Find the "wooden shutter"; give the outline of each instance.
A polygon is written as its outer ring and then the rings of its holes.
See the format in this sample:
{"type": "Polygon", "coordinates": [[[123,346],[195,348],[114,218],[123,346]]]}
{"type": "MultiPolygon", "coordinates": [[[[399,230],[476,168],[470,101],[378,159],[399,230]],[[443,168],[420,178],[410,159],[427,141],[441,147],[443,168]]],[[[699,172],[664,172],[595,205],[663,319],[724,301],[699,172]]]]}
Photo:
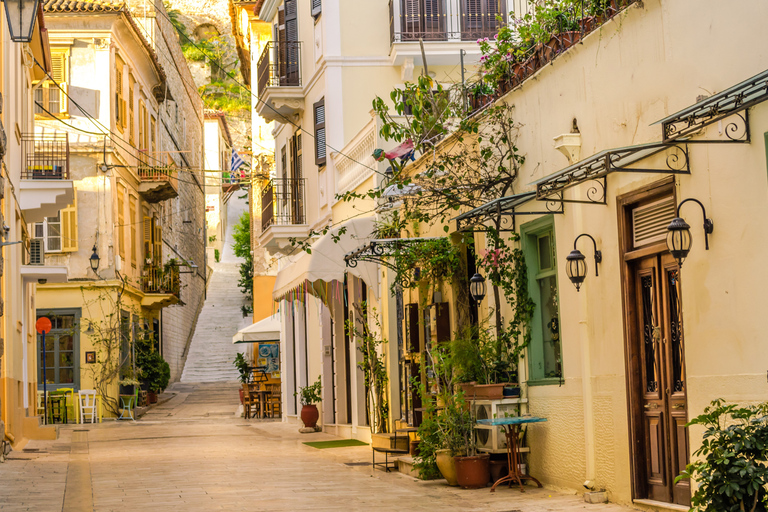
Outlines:
{"type": "Polygon", "coordinates": [[[298,41],[298,32],[297,9],[296,0],[284,0],[285,10],[285,31],[286,41],[293,42],[298,41]]]}
{"type": "Polygon", "coordinates": [[[316,18],[321,14],[322,8],[322,0],[312,0],[311,5],[312,3],[312,7],[311,14],[314,18],[316,18]]]}
{"type": "Polygon", "coordinates": [[[421,4],[421,0],[402,0],[401,9],[402,31],[407,34],[418,34],[421,30],[421,4]]]}
{"type": "Polygon", "coordinates": [[[135,145],[135,127],[134,104],[134,84],[135,82],[132,75],[129,73],[129,83],[128,106],[128,113],[127,120],[129,127],[129,142],[131,145],[135,145]]]}
{"type": "Polygon", "coordinates": [[[462,16],[462,27],[464,32],[463,37],[466,38],[475,36],[482,26],[483,6],[483,0],[462,0],[462,5],[463,9],[462,16]]]}
{"type": "Polygon", "coordinates": [[[326,165],[326,131],[325,122],[326,116],[325,111],[324,98],[314,104],[313,110],[314,114],[315,144],[315,157],[316,165],[321,166],[326,165]]]}
{"type": "Polygon", "coordinates": [[[125,198],[125,187],[122,185],[118,185],[117,196],[117,219],[118,241],[119,255],[124,262],[125,259],[125,224],[124,220],[125,198]]]}
{"type": "Polygon", "coordinates": [[[442,6],[443,2],[440,0],[423,0],[423,19],[424,21],[422,30],[428,39],[442,39],[443,33],[445,31],[444,24],[444,17],[442,11],[442,6]]]}
{"type": "Polygon", "coordinates": [[[129,216],[130,232],[131,254],[131,267],[136,268],[138,257],[138,247],[136,221],[136,210],[137,202],[135,196],[130,196],[129,201],[129,216]]]}
{"type": "Polygon", "coordinates": [[[503,8],[501,4],[502,0],[485,0],[486,4],[485,21],[484,27],[490,30],[495,29],[498,25],[498,21],[496,17],[499,15],[503,15],[503,8]]]}
{"type": "Polygon", "coordinates": [[[75,189],[73,203],[60,211],[62,238],[62,252],[76,252],[78,248],[77,210],[77,192],[75,189]]]}
{"type": "Polygon", "coordinates": [[[153,156],[156,151],[156,120],[154,116],[151,116],[150,129],[150,135],[151,143],[150,145],[153,156]]]}
{"type": "Polygon", "coordinates": [[[668,232],[667,227],[676,215],[676,209],[674,198],[670,196],[660,200],[634,208],[632,211],[632,225],[633,247],[637,248],[651,243],[664,241],[668,232]]]}
{"type": "Polygon", "coordinates": [[[50,74],[54,81],[60,85],[61,90],[54,84],[49,82],[46,87],[47,91],[43,91],[44,97],[47,92],[47,98],[44,98],[43,106],[53,114],[68,113],[68,99],[66,95],[68,88],[68,67],[69,53],[68,49],[59,49],[51,49],[51,72],[50,74]]]}
{"type": "Polygon", "coordinates": [[[139,103],[139,121],[138,144],[138,149],[146,149],[144,143],[146,132],[145,116],[144,115],[145,108],[144,104],[141,100],[139,103]]]}
{"type": "Polygon", "coordinates": [[[121,131],[125,124],[124,115],[123,86],[123,66],[119,60],[116,63],[115,90],[115,115],[116,125],[121,131]]]}
{"type": "Polygon", "coordinates": [[[279,43],[280,42],[286,41],[285,24],[285,6],[281,5],[278,9],[278,28],[277,33],[279,43]]]}
{"type": "Polygon", "coordinates": [[[155,225],[154,244],[154,252],[155,264],[159,267],[162,263],[162,226],[158,225],[155,225]]]}
{"type": "Polygon", "coordinates": [[[153,245],[154,219],[148,216],[143,216],[143,231],[144,253],[144,261],[146,265],[153,260],[153,252],[154,248],[153,245]]]}

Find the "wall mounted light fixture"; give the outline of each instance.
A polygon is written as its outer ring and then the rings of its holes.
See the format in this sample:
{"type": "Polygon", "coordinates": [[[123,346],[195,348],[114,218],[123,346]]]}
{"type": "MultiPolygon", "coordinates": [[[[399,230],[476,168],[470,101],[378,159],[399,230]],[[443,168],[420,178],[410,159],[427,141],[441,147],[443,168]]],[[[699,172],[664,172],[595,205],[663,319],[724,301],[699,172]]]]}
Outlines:
{"type": "Polygon", "coordinates": [[[4,0],[8,30],[12,41],[15,42],[27,43],[31,42],[38,11],[39,0],[4,0]]]}
{"type": "Polygon", "coordinates": [[[94,273],[96,273],[98,269],[100,260],[100,258],[97,252],[97,248],[95,244],[93,247],[93,252],[89,259],[90,263],[90,265],[94,273]]]}
{"type": "Polygon", "coordinates": [[[698,204],[702,210],[704,219],[705,249],[709,251],[708,237],[713,231],[713,220],[707,217],[705,208],[701,202],[694,198],[689,198],[681,201],[677,208],[677,217],[672,220],[668,227],[666,243],[671,254],[677,259],[680,267],[690,251],[692,243],[692,236],[690,232],[690,226],[680,216],[681,207],[687,202],[692,201],[698,204]]]}
{"type": "Polygon", "coordinates": [[[481,275],[479,273],[475,273],[470,279],[470,293],[472,297],[478,305],[482,301],[486,294],[486,289],[485,278],[481,275]]]}
{"type": "Polygon", "coordinates": [[[602,252],[597,248],[595,239],[587,233],[583,233],[576,238],[574,242],[574,249],[566,258],[566,273],[571,282],[576,286],[577,292],[580,291],[580,287],[586,277],[587,271],[586,257],[576,248],[577,243],[580,238],[585,236],[592,240],[594,248],[595,270],[596,276],[598,276],[598,265],[602,260],[602,252]]]}

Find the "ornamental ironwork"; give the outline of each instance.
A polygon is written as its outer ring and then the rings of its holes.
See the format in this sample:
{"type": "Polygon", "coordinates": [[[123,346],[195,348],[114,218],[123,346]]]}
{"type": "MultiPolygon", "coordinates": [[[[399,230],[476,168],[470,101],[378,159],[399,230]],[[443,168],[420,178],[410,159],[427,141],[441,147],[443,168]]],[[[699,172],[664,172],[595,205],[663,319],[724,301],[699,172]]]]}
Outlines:
{"type": "Polygon", "coordinates": [[[690,166],[688,148],[684,143],[655,142],[620,148],[605,150],[553,174],[533,183],[536,187],[536,199],[545,201],[596,204],[606,204],[606,194],[607,188],[606,175],[615,172],[682,174],[690,174],[690,166]],[[663,151],[668,152],[663,165],[651,167],[636,167],[637,162],[663,151]],[[585,191],[584,198],[565,198],[565,190],[588,182],[589,186],[585,191]]]}
{"type": "Polygon", "coordinates": [[[749,143],[750,139],[748,108],[764,101],[768,100],[768,70],[759,74],[663,119],[654,124],[662,123],[663,142],[669,142],[694,135],[705,127],[714,123],[729,118],[727,123],[721,130],[724,139],[686,139],[686,143],[749,143]]]}
{"type": "MultiPolygon", "coordinates": [[[[398,251],[403,250],[406,246],[421,243],[427,240],[437,240],[439,237],[426,237],[422,238],[404,238],[380,239],[374,240],[345,255],[344,260],[347,266],[354,269],[360,261],[372,262],[383,266],[392,270],[397,270],[396,264],[391,259],[397,256],[398,251]]],[[[413,281],[419,281],[418,269],[414,269],[413,281]]],[[[408,280],[408,275],[404,277],[408,280]]]]}
{"type": "Polygon", "coordinates": [[[518,194],[496,199],[462,214],[455,218],[457,226],[457,231],[470,231],[477,232],[488,231],[486,222],[498,222],[499,232],[516,230],[516,215],[541,215],[553,213],[563,214],[564,210],[562,202],[546,201],[546,211],[518,211],[518,207],[534,199],[536,192],[526,192],[518,194]]]}

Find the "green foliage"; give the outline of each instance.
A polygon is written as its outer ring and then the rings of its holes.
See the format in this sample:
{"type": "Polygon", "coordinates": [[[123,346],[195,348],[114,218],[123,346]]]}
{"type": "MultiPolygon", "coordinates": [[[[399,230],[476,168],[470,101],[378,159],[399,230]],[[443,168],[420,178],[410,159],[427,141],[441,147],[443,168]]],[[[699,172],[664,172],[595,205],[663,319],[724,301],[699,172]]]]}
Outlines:
{"type": "Polygon", "coordinates": [[[372,312],[377,332],[372,331],[368,324],[367,303],[354,304],[357,313],[356,318],[361,327],[358,329],[355,324],[356,320],[348,320],[345,326],[348,335],[356,341],[358,349],[362,355],[362,359],[357,366],[363,371],[366,394],[366,408],[373,433],[383,433],[387,431],[389,411],[387,396],[387,390],[388,376],[386,368],[385,356],[380,347],[389,341],[375,334],[383,332],[380,320],[374,307],[372,312]]]}
{"type": "Polygon", "coordinates": [[[250,112],[250,106],[251,94],[247,89],[228,77],[228,78],[222,81],[212,82],[201,87],[199,91],[203,99],[206,108],[209,109],[222,111],[227,113],[250,112]]]}
{"type": "Polygon", "coordinates": [[[248,362],[242,353],[238,353],[233,363],[237,369],[239,373],[239,379],[241,383],[248,383],[251,375],[248,362]]]}
{"type": "Polygon", "coordinates": [[[505,340],[494,337],[487,328],[476,326],[467,326],[460,332],[455,334],[450,344],[451,357],[457,382],[471,382],[475,381],[481,384],[516,382],[517,377],[516,366],[517,358],[505,349],[505,340]]]}
{"type": "Polygon", "coordinates": [[[238,284],[249,303],[253,303],[253,261],[251,253],[251,245],[250,216],[248,211],[244,212],[235,226],[233,236],[234,242],[232,246],[234,254],[245,261],[239,265],[240,278],[238,284]]]}
{"type": "Polygon", "coordinates": [[[220,262],[220,252],[218,249],[214,249],[214,254],[215,260],[216,262],[220,262]]]}
{"type": "Polygon", "coordinates": [[[217,236],[216,235],[212,235],[208,237],[208,242],[211,243],[215,242],[217,240],[217,236]]]}
{"type": "MultiPolygon", "coordinates": [[[[436,418],[437,407],[434,401],[430,399],[422,403],[425,404],[423,415],[423,419],[418,428],[418,436],[420,440],[418,453],[414,457],[414,467],[419,473],[420,478],[427,480],[440,478],[441,474],[436,464],[436,454],[437,450],[443,449],[443,440],[440,434],[439,425],[436,418]]],[[[419,390],[422,397],[426,395],[423,383],[422,383],[419,390]]]]}
{"type": "Polygon", "coordinates": [[[295,392],[294,396],[300,395],[300,401],[302,405],[309,405],[319,403],[322,401],[321,390],[321,378],[319,375],[316,382],[305,387],[299,387],[299,392],[295,392]]]}
{"type": "Polygon", "coordinates": [[[700,512],[765,512],[768,508],[768,402],[742,407],[735,405],[726,405],[723,399],[716,399],[706,408],[703,414],[690,421],[687,426],[700,425],[705,427],[702,445],[694,454],[700,461],[689,464],[686,469],[675,481],[685,478],[692,478],[697,481],[698,487],[692,497],[693,510],[700,512]]]}
{"type": "Polygon", "coordinates": [[[142,350],[137,350],[137,360],[136,362],[141,380],[148,383],[149,390],[157,393],[161,392],[167,387],[170,380],[170,366],[156,350],[149,349],[149,350],[144,349],[142,350]]]}
{"type": "Polygon", "coordinates": [[[461,266],[460,250],[447,238],[437,238],[435,239],[424,239],[413,242],[401,244],[396,244],[392,263],[394,264],[395,276],[393,287],[393,293],[397,285],[406,288],[416,288],[420,281],[426,281],[433,284],[438,283],[459,273],[461,266]],[[414,279],[414,269],[419,269],[419,279],[414,279]]]}

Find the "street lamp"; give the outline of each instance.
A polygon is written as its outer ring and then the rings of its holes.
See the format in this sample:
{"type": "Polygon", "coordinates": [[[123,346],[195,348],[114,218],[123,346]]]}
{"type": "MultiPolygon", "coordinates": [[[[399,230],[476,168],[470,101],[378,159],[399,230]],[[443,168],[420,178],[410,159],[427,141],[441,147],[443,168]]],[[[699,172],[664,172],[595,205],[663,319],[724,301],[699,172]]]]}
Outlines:
{"type": "Polygon", "coordinates": [[[96,273],[98,269],[100,260],[99,254],[98,256],[96,245],[94,245],[93,248],[93,252],[89,259],[90,263],[90,265],[94,273],[96,273]]]}
{"type": "Polygon", "coordinates": [[[486,289],[485,278],[481,275],[479,273],[475,273],[470,279],[470,293],[472,297],[478,305],[482,301],[486,294],[486,289]]]}
{"type": "Polygon", "coordinates": [[[4,0],[7,23],[12,42],[30,43],[34,27],[38,10],[39,0],[4,0]]]}
{"type": "Polygon", "coordinates": [[[574,249],[566,258],[566,273],[570,281],[576,286],[577,292],[580,291],[580,287],[586,277],[587,269],[586,258],[576,247],[579,238],[586,236],[592,240],[594,248],[594,254],[596,276],[598,276],[598,265],[602,260],[602,252],[597,248],[595,239],[590,234],[585,233],[578,236],[574,242],[574,249]]]}
{"type": "Polygon", "coordinates": [[[667,246],[671,254],[677,259],[681,267],[690,250],[692,243],[692,236],[690,232],[690,226],[680,216],[680,209],[687,201],[692,201],[698,204],[702,210],[704,219],[705,249],[709,251],[708,237],[713,231],[713,221],[707,217],[705,208],[701,202],[693,198],[689,198],[682,201],[677,208],[677,217],[672,220],[668,227],[668,231],[666,240],[667,246]]]}

